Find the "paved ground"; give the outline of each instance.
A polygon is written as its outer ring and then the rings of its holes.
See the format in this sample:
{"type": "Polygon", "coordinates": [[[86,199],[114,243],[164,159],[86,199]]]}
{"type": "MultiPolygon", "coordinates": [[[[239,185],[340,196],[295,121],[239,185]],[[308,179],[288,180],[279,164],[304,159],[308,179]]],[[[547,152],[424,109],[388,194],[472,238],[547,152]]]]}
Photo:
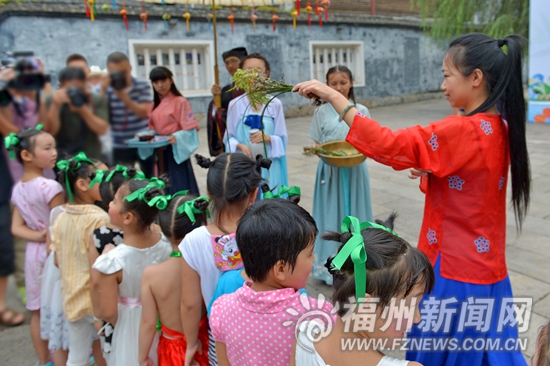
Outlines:
{"type": "MultiPolygon", "coordinates": [[[[515,295],[533,297],[534,303],[529,330],[519,336],[528,338],[529,346],[525,354],[529,362],[534,352],[534,344],[539,327],[550,319],[550,161],[550,126],[529,124],[527,130],[533,180],[531,207],[522,232],[519,236],[515,229],[513,211],[508,211],[507,263],[515,295]]],[[[416,245],[422,218],[424,197],[417,187],[417,182],[408,179],[406,172],[396,172],[391,169],[368,160],[371,180],[371,194],[373,205],[373,211],[376,217],[385,217],[390,212],[396,209],[400,214],[396,226],[396,231],[412,244],[416,245]]],[[[311,211],[317,161],[318,157],[306,157],[302,155],[302,147],[310,144],[307,134],[311,118],[288,119],[289,146],[287,151],[290,183],[301,187],[303,196],[300,205],[311,211]]],[[[402,105],[377,108],[371,111],[373,118],[394,129],[419,124],[423,124],[439,119],[452,112],[444,99],[402,105]]],[[[29,329],[27,325],[12,329],[0,328],[0,365],[34,365],[35,359],[29,336],[29,329]]],[[[307,290],[312,296],[321,292],[330,297],[330,288],[319,281],[310,279],[307,290]]],[[[205,192],[205,183],[206,171],[195,166],[195,171],[200,184],[201,192],[205,192]]],[[[9,292],[10,305],[22,311],[21,304],[17,301],[14,289],[12,285],[9,292]]],[[[204,128],[201,132],[202,144],[199,152],[207,156],[204,128]]]]}

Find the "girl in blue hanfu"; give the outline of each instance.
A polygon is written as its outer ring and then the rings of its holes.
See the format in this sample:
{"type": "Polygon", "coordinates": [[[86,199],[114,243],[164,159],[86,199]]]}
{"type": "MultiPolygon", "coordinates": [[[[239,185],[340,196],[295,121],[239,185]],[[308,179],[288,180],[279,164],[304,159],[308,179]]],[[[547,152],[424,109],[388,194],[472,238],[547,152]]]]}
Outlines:
{"type": "Polygon", "coordinates": [[[367,156],[397,170],[411,169],[411,176],[421,177],[421,190],[427,195],[418,247],[431,260],[436,277],[434,289],[428,298],[424,298],[420,308],[423,319],[408,336],[412,341],[406,358],[425,365],[452,366],[521,366],[527,364],[518,346],[512,351],[469,347],[470,341],[485,345],[517,343],[518,333],[511,285],[506,266],[506,204],[508,175],[511,171],[511,200],[519,229],[526,216],[530,194],[530,172],[526,138],[526,115],[522,81],[523,37],[511,36],[498,40],[478,32],[461,36],[452,41],[442,64],[444,80],[441,87],[451,107],[463,110],[463,116],[452,115],[425,126],[414,126],[394,131],[365,116],[342,95],[318,81],[305,82],[294,86],[305,97],[311,93],[330,103],[351,128],[346,140],[367,156]],[[454,342],[458,348],[433,349],[436,342],[454,342]],[[475,312],[485,308],[485,314],[475,312]]]}
{"type": "MultiPolygon", "coordinates": [[[[326,260],[335,255],[338,248],[334,243],[324,240],[321,236],[329,231],[333,232],[338,230],[345,216],[353,215],[362,221],[372,221],[372,215],[368,169],[366,163],[350,168],[339,168],[328,165],[323,160],[319,160],[317,171],[313,204],[313,215],[319,230],[314,251],[316,256],[312,273],[315,278],[325,281],[328,285],[332,285],[332,278],[325,266],[326,260]]],[[[308,135],[317,145],[338,140],[345,140],[350,128],[346,124],[338,122],[338,114],[329,102],[316,109],[308,135]]],[[[365,115],[370,117],[369,111],[365,106],[356,103],[353,90],[353,79],[351,71],[346,66],[334,66],[328,70],[326,77],[327,85],[344,96],[359,110],[365,115]]]]}
{"type": "MultiPolygon", "coordinates": [[[[261,155],[272,160],[271,169],[262,168],[262,176],[275,191],[283,185],[288,186],[288,178],[286,158],[286,148],[288,140],[282,102],[276,98],[269,103],[262,120],[261,115],[265,106],[252,106],[248,98],[244,95],[231,101],[228,108],[227,121],[227,129],[224,141],[229,142],[226,146],[227,152],[241,152],[255,159],[250,144],[263,144],[263,136],[265,136],[265,148],[267,152],[267,157],[263,147],[261,155]]],[[[269,62],[257,52],[243,58],[241,62],[241,70],[256,70],[265,77],[269,77],[270,69],[269,62]]]]}

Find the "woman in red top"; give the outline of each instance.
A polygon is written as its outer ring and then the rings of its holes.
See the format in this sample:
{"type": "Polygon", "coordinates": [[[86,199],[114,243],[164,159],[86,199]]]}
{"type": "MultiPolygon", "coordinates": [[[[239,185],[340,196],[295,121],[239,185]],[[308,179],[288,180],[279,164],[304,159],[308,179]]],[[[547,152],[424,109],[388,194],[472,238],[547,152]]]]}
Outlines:
{"type": "Polygon", "coordinates": [[[158,135],[169,136],[168,140],[172,146],[164,150],[164,168],[170,179],[168,193],[172,194],[181,190],[189,190],[191,194],[198,195],[199,191],[191,163],[189,158],[199,144],[198,135],[198,125],[189,101],[181,95],[174,83],[172,72],[163,66],[152,69],[149,76],[154,89],[154,100],[149,122],[149,128],[156,131],[158,135]]]}
{"type": "Polygon", "coordinates": [[[429,298],[423,299],[422,320],[408,337],[430,341],[422,344],[411,342],[407,358],[428,365],[527,365],[519,349],[512,352],[475,351],[470,347],[476,340],[478,345],[499,342],[502,347],[508,339],[517,340],[518,334],[513,318],[513,306],[505,299],[513,297],[505,262],[506,230],[506,193],[508,170],[511,164],[512,186],[512,199],[517,225],[521,228],[529,202],[530,174],[525,134],[525,107],[521,75],[522,49],[523,39],[516,35],[497,40],[482,34],[466,34],[451,42],[443,63],[444,80],[441,87],[452,108],[464,109],[464,116],[450,116],[426,126],[414,126],[394,132],[358,112],[344,97],[318,81],[305,82],[294,87],[304,96],[313,94],[330,103],[351,128],[346,140],[368,157],[399,170],[410,168],[412,176],[422,176],[421,189],[426,195],[424,217],[418,247],[431,259],[436,275],[435,287],[429,298]],[[434,349],[434,342],[425,338],[435,338],[448,343],[445,349],[434,349]]]}

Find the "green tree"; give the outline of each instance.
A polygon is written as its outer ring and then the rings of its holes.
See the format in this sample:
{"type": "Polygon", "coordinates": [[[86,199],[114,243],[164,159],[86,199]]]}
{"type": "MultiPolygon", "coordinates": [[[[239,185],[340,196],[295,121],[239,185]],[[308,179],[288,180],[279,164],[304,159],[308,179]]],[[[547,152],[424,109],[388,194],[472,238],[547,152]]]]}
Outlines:
{"type": "Polygon", "coordinates": [[[515,33],[528,36],[529,0],[411,0],[411,6],[420,8],[420,12],[424,29],[435,39],[441,41],[446,41],[457,35],[472,32],[481,32],[496,38],[500,38],[515,33]]]}

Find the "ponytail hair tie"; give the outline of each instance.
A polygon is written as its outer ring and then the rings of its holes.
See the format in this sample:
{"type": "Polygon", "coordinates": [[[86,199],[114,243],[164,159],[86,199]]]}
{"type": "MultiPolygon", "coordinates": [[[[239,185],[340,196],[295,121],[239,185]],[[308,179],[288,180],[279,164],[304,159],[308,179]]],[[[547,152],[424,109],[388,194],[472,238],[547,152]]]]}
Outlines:
{"type": "Polygon", "coordinates": [[[210,199],[206,196],[200,196],[192,200],[188,201],[178,207],[177,211],[180,215],[185,213],[188,217],[192,224],[196,224],[196,219],[195,214],[201,214],[206,212],[208,218],[210,218],[210,213],[207,207],[205,211],[195,206],[200,202],[210,202],[210,199]]]}
{"type": "Polygon", "coordinates": [[[165,210],[168,206],[170,202],[174,197],[182,195],[187,195],[189,191],[187,190],[183,190],[177,192],[172,195],[156,196],[151,199],[146,203],[151,207],[156,206],[157,209],[161,210],[165,210]]]}
{"type": "Polygon", "coordinates": [[[301,196],[301,191],[300,187],[296,186],[286,187],[288,186],[282,185],[281,185],[277,193],[278,194],[275,194],[269,190],[267,184],[266,185],[262,185],[263,197],[264,199],[268,199],[281,198],[282,195],[287,194],[289,198],[293,196],[301,196]]]}
{"type": "Polygon", "coordinates": [[[90,178],[92,178],[92,179],[89,186],[90,190],[95,184],[99,184],[102,183],[106,172],[105,170],[96,170],[96,171],[90,174],[90,178]]]}
{"type": "MultiPolygon", "coordinates": [[[[148,204],[156,198],[159,197],[165,197],[163,196],[157,196],[148,201],[145,196],[149,190],[156,188],[157,189],[163,189],[167,186],[163,181],[155,177],[153,177],[145,187],[138,189],[132,193],[126,196],[124,199],[129,202],[133,201],[137,199],[144,202],[148,204]]],[[[154,204],[150,204],[150,206],[156,205],[158,200],[154,204]]],[[[162,202],[160,205],[162,206],[162,202]]]]}
{"type": "Polygon", "coordinates": [[[9,151],[9,156],[11,160],[15,160],[15,152],[14,147],[18,145],[20,141],[20,139],[18,138],[16,133],[13,132],[4,138],[5,149],[9,151]]]}
{"type": "Polygon", "coordinates": [[[71,170],[76,170],[80,169],[82,162],[86,162],[94,166],[96,165],[90,160],[88,158],[84,152],[81,152],[73,157],[66,160],[61,160],[57,162],[56,167],[61,171],[65,172],[65,183],[68,196],[70,202],[74,202],[74,199],[69,182],[68,173],[71,170]]]}
{"type": "Polygon", "coordinates": [[[124,179],[128,180],[133,178],[137,179],[142,180],[146,179],[145,175],[142,171],[133,170],[133,175],[129,174],[128,170],[131,170],[126,166],[122,166],[124,165],[117,164],[116,166],[109,174],[104,181],[109,182],[113,178],[114,174],[118,172],[122,173],[124,179]]]}

